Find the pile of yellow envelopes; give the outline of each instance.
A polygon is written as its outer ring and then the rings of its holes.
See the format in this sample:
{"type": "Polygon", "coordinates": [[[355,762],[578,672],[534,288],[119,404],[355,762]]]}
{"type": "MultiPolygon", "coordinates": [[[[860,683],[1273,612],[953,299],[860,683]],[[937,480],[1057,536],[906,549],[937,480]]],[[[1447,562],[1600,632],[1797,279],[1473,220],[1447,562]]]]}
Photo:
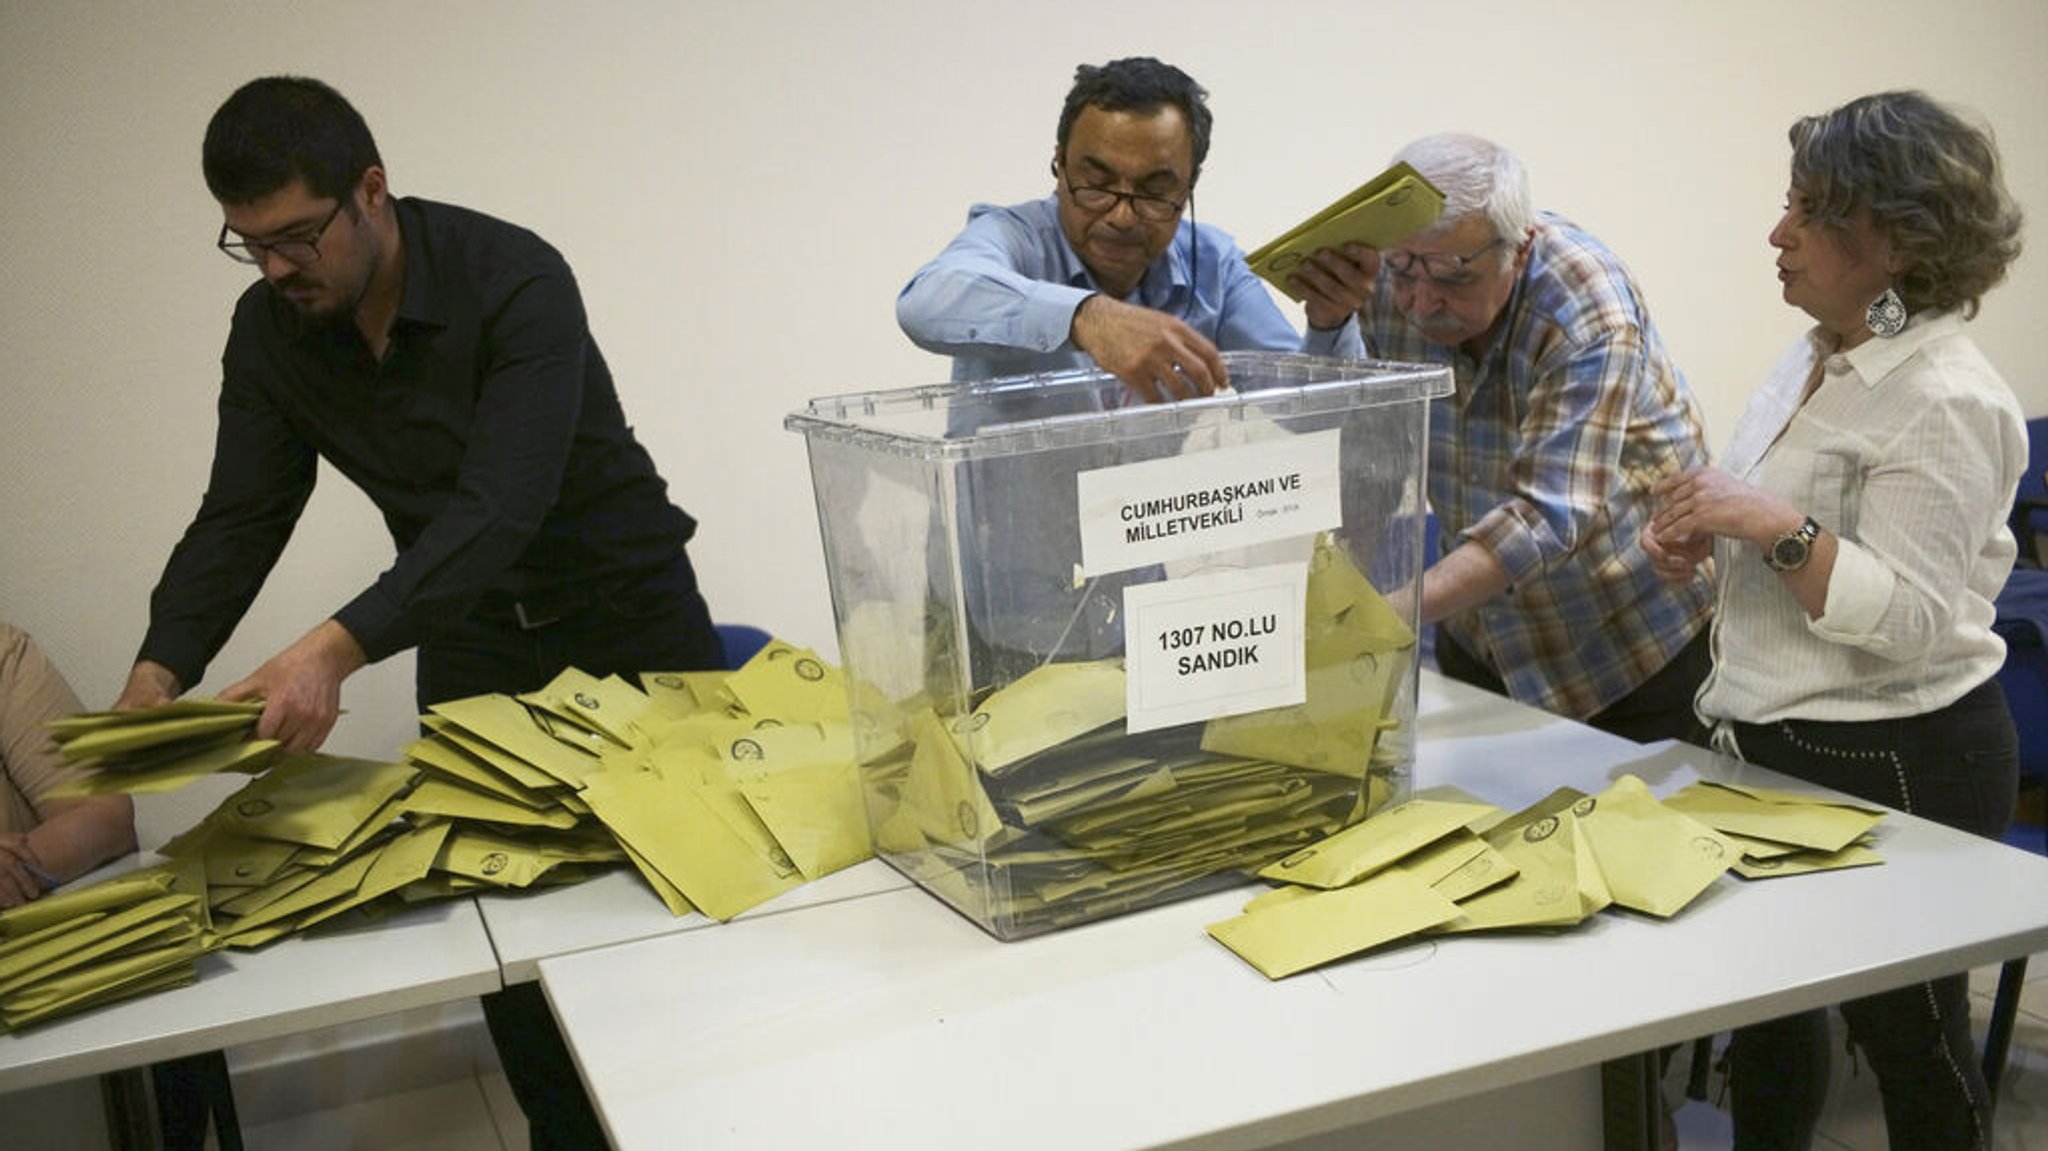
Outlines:
{"type": "Polygon", "coordinates": [[[387,895],[407,902],[485,890],[517,890],[574,882],[603,867],[630,861],[677,916],[701,911],[721,921],[761,901],[870,855],[839,673],[812,653],[777,641],[736,672],[649,673],[645,692],[617,676],[600,680],[571,668],[540,691],[517,697],[487,695],[435,705],[422,720],[429,732],[407,748],[404,763],[390,764],[316,756],[290,757],[233,796],[196,828],[164,849],[173,856],[195,854],[205,859],[218,935],[229,946],[254,946],[387,895]]]}
{"type": "Polygon", "coordinates": [[[175,865],[139,871],[82,889],[49,896],[0,913],[0,1030],[16,1030],[46,1019],[196,980],[195,959],[206,950],[207,921],[202,879],[175,865]]]}
{"type": "Polygon", "coordinates": [[[1810,796],[1760,787],[1698,782],[1666,798],[1665,804],[1715,828],[1740,849],[1743,856],[1731,866],[1743,878],[1758,879],[1868,865],[1883,862],[1868,845],[1870,832],[1884,816],[1881,809],[1856,804],[1818,802],[1810,796]]]}
{"type": "Polygon", "coordinates": [[[89,770],[89,774],[52,791],[54,798],[115,792],[144,793],[174,789],[206,775],[224,771],[258,772],[271,764],[279,746],[275,740],[249,740],[262,708],[261,701],[233,702],[194,698],[138,711],[82,713],[52,721],[48,727],[62,757],[89,770]]]}
{"type": "Polygon", "coordinates": [[[1396,699],[1406,684],[1415,646],[1414,633],[1335,544],[1325,537],[1311,559],[1305,620],[1306,699],[1302,704],[1135,734],[1125,729],[1127,683],[1121,660],[1047,663],[995,689],[964,715],[943,715],[926,702],[904,714],[864,696],[858,710],[874,737],[862,752],[878,813],[876,846],[909,874],[1000,938],[1015,938],[1217,888],[1328,834],[1392,800],[1405,782],[1406,759],[1374,756],[1387,732],[1398,725],[1396,699]]]}
{"type": "Polygon", "coordinates": [[[1785,793],[1697,784],[1661,802],[1635,776],[1625,775],[1596,796],[1564,788],[1513,816],[1465,795],[1425,795],[1392,807],[1261,870],[1260,876],[1286,884],[1252,899],[1238,917],[1209,926],[1208,933],[1274,980],[1410,936],[1507,929],[1569,928],[1611,905],[1659,918],[1674,915],[1731,868],[1752,874],[1744,855],[1761,849],[1768,859],[1790,860],[1763,875],[1880,862],[1873,852],[1850,845],[1870,831],[1882,813],[1785,793]],[[1789,844],[1840,843],[1836,855],[1789,844]]]}
{"type": "Polygon", "coordinates": [[[644,691],[617,677],[599,680],[572,669],[529,696],[489,695],[437,705],[422,720],[428,731],[397,764],[316,754],[285,755],[162,850],[171,864],[47,898],[0,916],[0,1016],[13,1026],[192,978],[191,959],[219,947],[253,948],[355,911],[480,891],[517,890],[575,881],[630,860],[677,916],[697,910],[719,920],[871,855],[841,674],[812,653],[777,640],[737,672],[647,673],[644,691]],[[175,955],[184,966],[149,965],[175,955]]]}

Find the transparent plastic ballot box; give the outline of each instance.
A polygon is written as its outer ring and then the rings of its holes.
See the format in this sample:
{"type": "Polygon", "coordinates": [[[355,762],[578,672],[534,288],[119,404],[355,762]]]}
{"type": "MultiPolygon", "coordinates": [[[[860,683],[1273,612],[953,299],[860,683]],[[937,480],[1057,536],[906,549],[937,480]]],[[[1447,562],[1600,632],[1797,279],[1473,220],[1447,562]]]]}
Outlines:
{"type": "Polygon", "coordinates": [[[817,398],[785,423],[805,435],[871,834],[879,855],[994,936],[1015,939],[1221,888],[1409,794],[1412,768],[1428,402],[1452,389],[1444,367],[1263,353],[1225,354],[1231,388],[1210,397],[1145,405],[1105,372],[1087,371],[817,398]]]}

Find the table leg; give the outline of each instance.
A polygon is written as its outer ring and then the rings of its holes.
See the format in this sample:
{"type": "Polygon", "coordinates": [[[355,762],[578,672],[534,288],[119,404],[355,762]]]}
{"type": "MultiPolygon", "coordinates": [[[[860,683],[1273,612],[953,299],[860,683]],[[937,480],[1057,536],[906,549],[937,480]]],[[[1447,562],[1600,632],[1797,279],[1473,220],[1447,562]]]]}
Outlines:
{"type": "Polygon", "coordinates": [[[163,1151],[201,1151],[210,1122],[219,1151],[243,1151],[229,1073],[222,1051],[216,1050],[154,1064],[151,1071],[156,1093],[163,1151]]]}
{"type": "Polygon", "coordinates": [[[100,1081],[108,1138],[112,1151],[149,1151],[155,1146],[156,1132],[151,1110],[148,1083],[141,1067],[102,1074],[100,1081]]]}
{"type": "Polygon", "coordinates": [[[1603,1151],[1659,1151],[1661,1108],[1658,1085],[1660,1060],[1657,1052],[1652,1051],[1607,1062],[1601,1068],[1603,1132],[1603,1151]]]}
{"type": "Polygon", "coordinates": [[[2008,1058],[2020,997],[2024,984],[2028,958],[2023,957],[2006,962],[2002,967],[1992,1013],[1989,1021],[1982,1060],[1982,1071],[1995,1108],[1998,1088],[2008,1058]]]}

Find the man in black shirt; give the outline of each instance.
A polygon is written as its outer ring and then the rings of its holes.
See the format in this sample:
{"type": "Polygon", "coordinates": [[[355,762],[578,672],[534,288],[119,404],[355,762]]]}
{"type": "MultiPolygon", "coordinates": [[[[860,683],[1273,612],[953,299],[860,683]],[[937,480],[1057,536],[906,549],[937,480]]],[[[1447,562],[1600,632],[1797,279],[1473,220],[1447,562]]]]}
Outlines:
{"type": "MultiPolygon", "coordinates": [[[[217,442],[209,489],[152,596],[150,626],[117,708],[165,703],[196,683],[244,614],[288,540],[324,458],[365,492],[384,515],[398,557],[368,588],[221,695],[265,700],[257,734],[303,751],[323,742],[339,713],[341,681],[365,664],[416,646],[418,705],[485,693],[535,690],[569,665],[596,675],[721,667],[723,655],[684,548],[696,525],[667,499],[665,484],[626,424],[609,372],[589,331],[574,278],[561,256],[531,232],[461,208],[392,196],[367,124],[336,91],[312,79],[271,76],[235,91],[210,122],[202,154],[208,186],[225,213],[218,246],[263,276],[239,299],[224,356],[217,442]]],[[[600,1146],[604,1142],[535,984],[485,997],[486,1017],[538,1148],[600,1146]]]]}
{"type": "Polygon", "coordinates": [[[625,422],[611,377],[588,328],[573,275],[559,254],[530,232],[460,208],[392,195],[366,124],[337,93],[316,81],[276,76],[239,89],[212,119],[203,151],[207,180],[226,217],[218,246],[263,274],[239,300],[226,349],[213,473],[197,516],[174,551],[151,600],[151,623],[120,704],[165,702],[196,682],[247,609],[282,550],[314,484],[319,456],[363,489],[381,511],[398,548],[395,563],[331,617],[221,694],[266,700],[257,733],[301,750],[319,746],[338,715],[341,681],[362,665],[417,646],[420,707],[469,694],[533,690],[570,664],[595,675],[718,666],[722,654],[684,550],[695,523],[667,499],[665,485],[625,422]]]}

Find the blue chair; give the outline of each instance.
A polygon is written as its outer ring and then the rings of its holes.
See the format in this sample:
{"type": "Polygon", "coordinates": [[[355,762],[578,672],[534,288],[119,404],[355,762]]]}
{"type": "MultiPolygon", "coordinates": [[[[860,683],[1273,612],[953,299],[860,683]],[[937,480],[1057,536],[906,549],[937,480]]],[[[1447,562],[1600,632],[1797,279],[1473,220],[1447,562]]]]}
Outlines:
{"type": "Polygon", "coordinates": [[[2043,567],[2043,556],[2037,545],[2037,537],[2048,536],[2048,416],[2028,420],[2029,463],[2017,489],[2009,523],[2018,544],[2019,564],[2030,567],[2043,567]]]}
{"type": "MultiPolygon", "coordinates": [[[[2019,741],[2021,790],[2048,784],[2048,569],[2017,565],[1997,598],[1993,629],[2007,642],[2006,660],[1996,677],[2011,712],[2019,741]]],[[[2048,855],[2048,828],[2044,826],[2039,849],[2048,855]]],[[[2017,824],[2007,837],[2015,846],[2018,829],[2017,824]]]]}
{"type": "MultiPolygon", "coordinates": [[[[2035,532],[2048,528],[2048,438],[2048,419],[2029,420],[2030,463],[2019,487],[2009,522],[2019,546],[2019,560],[1997,598],[1994,628],[2007,643],[2007,656],[1996,678],[2006,698],[2018,737],[2020,790],[2048,785],[2048,571],[2041,567],[2035,532]]],[[[2003,964],[1986,1035],[1983,1063],[1984,1078],[1994,1097],[2007,1059],[2028,959],[2022,957],[2003,964]]],[[[2023,828],[2016,821],[2005,838],[2018,847],[2023,828]]],[[[2048,825],[2043,825],[2039,850],[2048,855],[2048,825]]]]}
{"type": "MultiPolygon", "coordinates": [[[[2021,791],[2048,777],[2048,570],[2016,566],[1999,596],[1994,628],[2007,642],[2007,659],[1996,677],[2008,703],[2019,739],[2021,791]]],[[[1994,1099],[2008,1055],[2028,959],[2022,957],[2004,963],[1987,1029],[1983,1059],[1983,1075],[1994,1099]]],[[[2048,854],[2048,827],[2043,827],[2041,850],[2048,854]]],[[[2018,823],[2005,837],[2015,846],[2018,823]]]]}
{"type": "Polygon", "coordinates": [[[771,641],[772,637],[767,631],[750,625],[738,624],[717,624],[716,628],[721,640],[728,670],[735,670],[741,667],[771,641]]]}

